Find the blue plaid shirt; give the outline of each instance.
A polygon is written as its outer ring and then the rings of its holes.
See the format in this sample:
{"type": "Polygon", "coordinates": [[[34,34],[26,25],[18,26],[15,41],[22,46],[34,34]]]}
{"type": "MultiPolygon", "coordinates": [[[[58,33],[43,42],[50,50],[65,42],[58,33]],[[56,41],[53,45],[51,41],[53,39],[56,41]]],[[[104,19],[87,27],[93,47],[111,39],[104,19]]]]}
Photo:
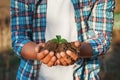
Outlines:
{"type": "MultiPolygon", "coordinates": [[[[109,48],[111,40],[111,35],[113,24],[113,15],[115,3],[114,0],[71,0],[72,3],[74,7],[75,12],[75,20],[77,25],[78,39],[80,41],[85,42],[89,42],[94,50],[93,55],[91,58],[92,59],[87,60],[85,59],[84,65],[77,69],[74,76],[75,80],[99,80],[98,73],[100,68],[99,63],[98,56],[106,52],[107,49],[109,48]]],[[[21,50],[24,45],[25,44],[31,41],[33,41],[37,43],[41,42],[45,42],[45,37],[46,21],[47,1],[48,0],[11,0],[11,28],[12,40],[12,44],[13,48],[16,53],[16,54],[21,60],[17,75],[16,80],[36,80],[38,76],[39,66],[40,66],[40,62],[36,60],[27,60],[22,57],[20,51],[21,53],[21,50]]]]}

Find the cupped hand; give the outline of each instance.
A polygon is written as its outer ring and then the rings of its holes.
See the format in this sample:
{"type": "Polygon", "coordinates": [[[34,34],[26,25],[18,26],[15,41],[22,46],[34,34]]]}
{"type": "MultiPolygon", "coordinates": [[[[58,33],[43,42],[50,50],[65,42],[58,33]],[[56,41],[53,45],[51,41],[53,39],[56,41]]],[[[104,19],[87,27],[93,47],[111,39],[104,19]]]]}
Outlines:
{"type": "Polygon", "coordinates": [[[37,54],[37,59],[41,61],[43,63],[49,66],[49,67],[54,66],[54,65],[56,61],[56,57],[54,56],[54,52],[51,51],[50,53],[48,50],[43,50],[45,51],[41,51],[41,52],[37,54]]]}
{"type": "Polygon", "coordinates": [[[44,43],[41,43],[37,45],[35,49],[36,54],[37,52],[36,59],[49,66],[49,67],[54,66],[54,65],[56,61],[56,57],[54,56],[54,52],[51,51],[50,53],[48,50],[44,50],[42,51],[43,46],[44,48],[44,43]]]}
{"type": "Polygon", "coordinates": [[[60,65],[67,66],[67,65],[71,65],[74,64],[75,61],[77,61],[78,57],[75,53],[73,53],[72,51],[68,50],[66,52],[61,52],[57,54],[57,57],[59,61],[59,63],[56,63],[60,65]],[[60,63],[60,64],[59,63],[60,63]]]}
{"type": "MultiPolygon", "coordinates": [[[[78,60],[79,56],[73,52],[69,50],[65,51],[67,52],[63,52],[57,53],[57,57],[58,59],[56,63],[57,65],[61,65],[65,66],[74,64],[77,60],[78,60]]],[[[81,43],[80,41],[75,41],[74,44],[76,47],[80,47],[81,43]]]]}
{"type": "MultiPolygon", "coordinates": [[[[80,57],[73,52],[69,50],[68,50],[65,52],[61,52],[56,54],[56,56],[54,55],[55,53],[51,51],[50,52],[47,50],[45,50],[41,51],[41,50],[44,46],[45,44],[44,43],[40,43],[40,45],[39,43],[35,50],[37,54],[37,60],[38,60],[47,65],[50,66],[60,65],[65,66],[71,65],[74,64],[78,59],[80,57]]],[[[82,42],[76,41],[74,42],[76,47],[80,47],[81,43],[82,42]]]]}

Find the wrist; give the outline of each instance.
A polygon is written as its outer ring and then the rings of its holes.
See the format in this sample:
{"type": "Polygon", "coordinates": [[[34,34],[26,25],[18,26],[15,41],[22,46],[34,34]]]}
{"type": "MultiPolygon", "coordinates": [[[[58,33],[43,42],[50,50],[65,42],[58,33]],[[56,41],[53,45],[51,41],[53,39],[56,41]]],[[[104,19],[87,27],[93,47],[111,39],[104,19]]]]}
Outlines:
{"type": "Polygon", "coordinates": [[[36,59],[36,52],[35,51],[36,43],[32,42],[29,42],[25,44],[22,49],[21,53],[23,58],[32,60],[36,59]]]}
{"type": "Polygon", "coordinates": [[[83,58],[90,58],[93,54],[93,50],[91,45],[89,44],[91,43],[82,42],[80,48],[79,47],[80,52],[79,56],[83,58]]]}

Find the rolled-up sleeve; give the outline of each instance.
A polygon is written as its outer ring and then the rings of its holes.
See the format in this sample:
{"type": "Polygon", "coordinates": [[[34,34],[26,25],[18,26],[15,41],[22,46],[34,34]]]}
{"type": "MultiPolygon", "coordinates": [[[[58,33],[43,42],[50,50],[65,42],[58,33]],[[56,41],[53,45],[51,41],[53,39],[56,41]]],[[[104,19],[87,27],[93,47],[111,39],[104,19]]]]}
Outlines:
{"type": "Polygon", "coordinates": [[[87,38],[86,42],[89,42],[91,45],[93,49],[93,57],[100,55],[103,53],[105,53],[108,49],[110,45],[112,37],[111,39],[112,34],[113,22],[114,17],[113,19],[113,17],[115,4],[114,0],[97,0],[94,6],[95,7],[93,7],[88,20],[87,22],[88,22],[89,29],[87,33],[88,40],[87,38]]]}
{"type": "Polygon", "coordinates": [[[32,36],[31,32],[32,33],[31,27],[32,25],[32,11],[29,9],[28,2],[25,1],[27,0],[11,0],[11,4],[10,8],[11,6],[11,12],[10,10],[11,14],[10,12],[11,18],[11,32],[12,46],[14,50],[18,57],[22,58],[21,54],[21,50],[24,45],[32,40],[31,38],[32,36]]]}

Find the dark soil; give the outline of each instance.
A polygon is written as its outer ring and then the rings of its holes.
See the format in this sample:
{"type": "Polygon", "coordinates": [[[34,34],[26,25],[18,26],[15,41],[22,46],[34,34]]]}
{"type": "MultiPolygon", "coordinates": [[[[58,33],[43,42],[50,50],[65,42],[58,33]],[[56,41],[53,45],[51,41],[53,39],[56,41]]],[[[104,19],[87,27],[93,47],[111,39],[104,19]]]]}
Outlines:
{"type": "Polygon", "coordinates": [[[56,57],[56,53],[65,52],[68,50],[72,51],[73,52],[78,55],[80,53],[79,48],[77,48],[74,44],[74,42],[67,42],[59,44],[59,43],[51,41],[50,39],[45,45],[43,49],[41,50],[46,50],[53,51],[55,54],[56,57]]]}

